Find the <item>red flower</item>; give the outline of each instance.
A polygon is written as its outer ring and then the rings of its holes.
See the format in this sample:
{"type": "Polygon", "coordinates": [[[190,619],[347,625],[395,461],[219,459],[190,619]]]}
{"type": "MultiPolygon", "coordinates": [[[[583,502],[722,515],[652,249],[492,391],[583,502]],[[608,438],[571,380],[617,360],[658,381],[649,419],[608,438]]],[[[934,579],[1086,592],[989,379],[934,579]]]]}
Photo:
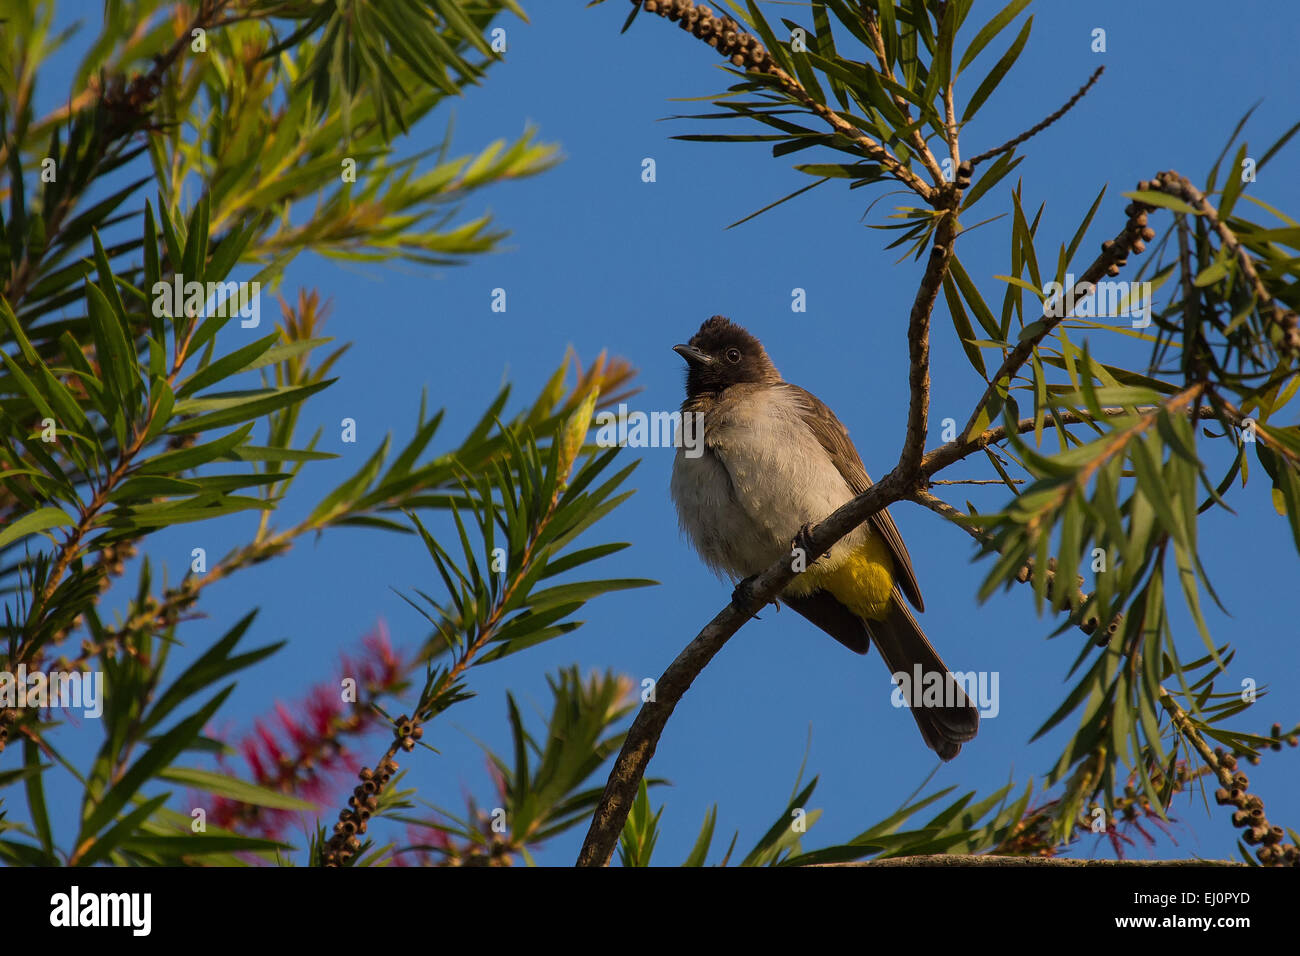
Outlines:
{"type": "MultiPolygon", "coordinates": [[[[377,698],[401,688],[406,668],[398,654],[392,649],[386,625],[380,620],[373,631],[361,639],[363,653],[356,662],[346,654],[340,655],[340,679],[314,685],[298,705],[275,704],[274,711],[284,737],[279,737],[263,719],[254,720],[253,729],[239,740],[237,748],[247,766],[247,777],[259,785],[321,804],[333,801],[342,782],[355,774],[360,764],[345,746],[346,737],[362,737],[380,721],[370,706],[377,698]],[[343,678],[355,681],[357,700],[344,702],[339,689],[343,678]]],[[[270,839],[280,839],[287,825],[301,816],[296,811],[273,810],[218,796],[210,798],[209,817],[217,827],[270,839]]],[[[217,758],[222,769],[236,775],[223,758],[217,758]]]]}

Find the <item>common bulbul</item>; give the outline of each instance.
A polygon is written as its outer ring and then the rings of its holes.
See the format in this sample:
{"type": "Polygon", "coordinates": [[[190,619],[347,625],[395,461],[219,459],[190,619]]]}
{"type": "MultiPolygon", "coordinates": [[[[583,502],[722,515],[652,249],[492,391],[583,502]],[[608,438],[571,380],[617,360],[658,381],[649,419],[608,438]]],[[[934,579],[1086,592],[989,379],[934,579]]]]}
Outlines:
{"type": "MultiPolygon", "coordinates": [[[[679,443],[670,487],[681,525],[706,564],[720,573],[742,579],[734,595],[739,601],[749,580],[780,558],[792,559],[792,550],[811,528],[872,484],[844,426],[824,403],[804,389],[783,380],[756,337],[723,316],[712,316],[686,344],[673,347],[687,363],[683,428],[689,412],[702,416],[702,450],[679,443]]],[[[889,512],[883,508],[795,578],[780,595],[781,601],[853,651],[864,655],[873,641],[892,674],[923,675],[923,681],[944,688],[943,705],[922,706],[917,691],[910,708],[927,745],[946,761],[977,734],[979,714],[923,633],[903,598],[925,610],[910,557],[889,512]]]]}

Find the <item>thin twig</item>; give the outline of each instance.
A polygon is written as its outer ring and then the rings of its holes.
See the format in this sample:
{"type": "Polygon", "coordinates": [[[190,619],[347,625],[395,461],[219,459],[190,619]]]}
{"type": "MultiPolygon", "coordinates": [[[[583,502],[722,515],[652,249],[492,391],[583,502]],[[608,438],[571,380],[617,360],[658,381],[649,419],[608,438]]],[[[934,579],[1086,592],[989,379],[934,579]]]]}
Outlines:
{"type": "MultiPolygon", "coordinates": [[[[1076,296],[1087,295],[1104,275],[1117,275],[1120,265],[1126,262],[1129,252],[1144,249],[1143,236],[1150,236],[1151,230],[1145,224],[1145,212],[1152,208],[1136,201],[1129,207],[1132,211],[1124,228],[1114,239],[1103,243],[1102,252],[1085,270],[1075,283],[1074,292],[1076,296]]],[[[959,434],[964,436],[969,434],[995,394],[1004,388],[1009,391],[1011,378],[1016,375],[1042,340],[1054,330],[1066,317],[1064,308],[1058,308],[1059,315],[1049,315],[1049,309],[1056,300],[1049,299],[1044,303],[1039,328],[1035,333],[1020,340],[989,379],[988,385],[959,434]]]]}
{"type": "Polygon", "coordinates": [[[978,155],[969,161],[972,167],[1013,149],[1052,125],[1066,114],[1090,89],[1104,72],[1105,66],[1099,66],[1088,80],[1064,106],[1030,129],[1002,145],[978,155]]]}
{"type": "Polygon", "coordinates": [[[714,46],[721,55],[729,57],[735,66],[749,69],[749,73],[766,75],[774,79],[782,91],[830,125],[833,130],[858,146],[868,158],[878,163],[928,203],[932,203],[937,191],[904,166],[891,151],[812,96],[797,79],[779,67],[761,42],[729,17],[705,16],[701,11],[710,8],[697,6],[693,0],[676,0],[675,4],[663,0],[634,0],[642,5],[645,12],[680,21],[696,36],[714,46]]]}
{"type": "MultiPolygon", "coordinates": [[[[874,54],[880,66],[879,73],[897,84],[897,76],[888,61],[887,53],[875,11],[863,4],[864,25],[874,54]]],[[[934,178],[934,183],[938,185],[945,181],[942,170],[919,129],[912,129],[909,142],[924,165],[934,178]]],[[[901,95],[894,93],[892,98],[907,124],[911,124],[910,104],[901,95]]],[[[953,170],[957,168],[957,160],[953,158],[953,170]]],[[[953,88],[949,84],[948,93],[953,88]]]]}
{"type": "Polygon", "coordinates": [[[1220,218],[1218,212],[1189,180],[1174,171],[1166,171],[1159,174],[1151,184],[1154,188],[1185,201],[1212,226],[1222,243],[1235,257],[1255,297],[1261,314],[1272,324],[1277,326],[1281,334],[1280,351],[1300,356],[1300,324],[1295,313],[1278,304],[1259,276],[1249,252],[1241,243],[1233,232],[1220,218]]]}
{"type": "MultiPolygon", "coordinates": [[[[958,438],[927,453],[921,463],[922,474],[927,477],[975,452],[1000,442],[1008,436],[1007,425],[1001,424],[986,430],[970,440],[958,438]]],[[[1098,420],[1091,415],[1065,409],[1054,412],[1054,418],[1062,424],[1086,424],[1098,420]]],[[[1100,409],[1103,418],[1114,418],[1129,414],[1131,409],[1115,406],[1105,406],[1100,409]]],[[[1038,420],[1033,417],[1019,419],[1015,430],[1019,435],[1035,430],[1038,420]]],[[[1209,405],[1198,405],[1191,414],[1197,419],[1216,418],[1216,410],[1209,405]]],[[[1152,411],[1156,406],[1134,406],[1133,411],[1142,414],[1152,411]]],[[[934,480],[930,480],[928,484],[939,484],[934,480]]]]}
{"type": "MultiPolygon", "coordinates": [[[[1004,485],[1007,483],[1001,479],[964,479],[950,480],[934,479],[928,483],[934,485],[1004,485]]],[[[1026,483],[1024,479],[1012,479],[1010,483],[1018,485],[1026,483]]]]}

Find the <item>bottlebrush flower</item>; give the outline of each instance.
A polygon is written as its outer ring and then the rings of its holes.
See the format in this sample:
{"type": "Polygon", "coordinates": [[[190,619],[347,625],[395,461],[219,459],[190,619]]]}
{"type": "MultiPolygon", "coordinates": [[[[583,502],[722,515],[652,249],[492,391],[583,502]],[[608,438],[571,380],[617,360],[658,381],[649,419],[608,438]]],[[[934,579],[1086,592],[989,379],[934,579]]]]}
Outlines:
{"type": "MultiPolygon", "coordinates": [[[[354,658],[345,653],[340,656],[340,679],[315,685],[297,705],[274,704],[275,721],[260,717],[235,746],[247,767],[245,778],[262,786],[325,806],[334,799],[345,781],[358,772],[359,762],[346,746],[347,739],[362,737],[383,722],[370,705],[382,696],[398,692],[405,684],[406,665],[392,647],[386,624],[381,620],[361,641],[361,653],[354,658]],[[355,700],[345,700],[341,688],[345,679],[355,680],[355,700]]],[[[287,827],[301,815],[297,812],[260,807],[216,795],[196,800],[196,805],[211,801],[208,817],[215,825],[245,834],[280,840],[287,827]]],[[[221,757],[218,761],[224,771],[236,776],[241,775],[221,757]]]]}

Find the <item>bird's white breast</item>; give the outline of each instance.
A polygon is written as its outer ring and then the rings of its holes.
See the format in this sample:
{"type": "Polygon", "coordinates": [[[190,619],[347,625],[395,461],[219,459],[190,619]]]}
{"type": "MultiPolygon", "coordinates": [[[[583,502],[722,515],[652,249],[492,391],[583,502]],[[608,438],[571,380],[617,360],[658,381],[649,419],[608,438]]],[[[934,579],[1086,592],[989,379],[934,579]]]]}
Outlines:
{"type": "MultiPolygon", "coordinates": [[[[804,523],[816,524],[854,495],[800,414],[800,409],[787,392],[759,387],[736,399],[720,402],[707,412],[704,422],[704,454],[691,458],[684,447],[678,447],[670,489],[682,525],[705,562],[717,570],[741,578],[760,572],[779,557],[790,554],[791,540],[804,523]]],[[[853,546],[856,534],[838,544],[826,564],[834,563],[853,546]]]]}

